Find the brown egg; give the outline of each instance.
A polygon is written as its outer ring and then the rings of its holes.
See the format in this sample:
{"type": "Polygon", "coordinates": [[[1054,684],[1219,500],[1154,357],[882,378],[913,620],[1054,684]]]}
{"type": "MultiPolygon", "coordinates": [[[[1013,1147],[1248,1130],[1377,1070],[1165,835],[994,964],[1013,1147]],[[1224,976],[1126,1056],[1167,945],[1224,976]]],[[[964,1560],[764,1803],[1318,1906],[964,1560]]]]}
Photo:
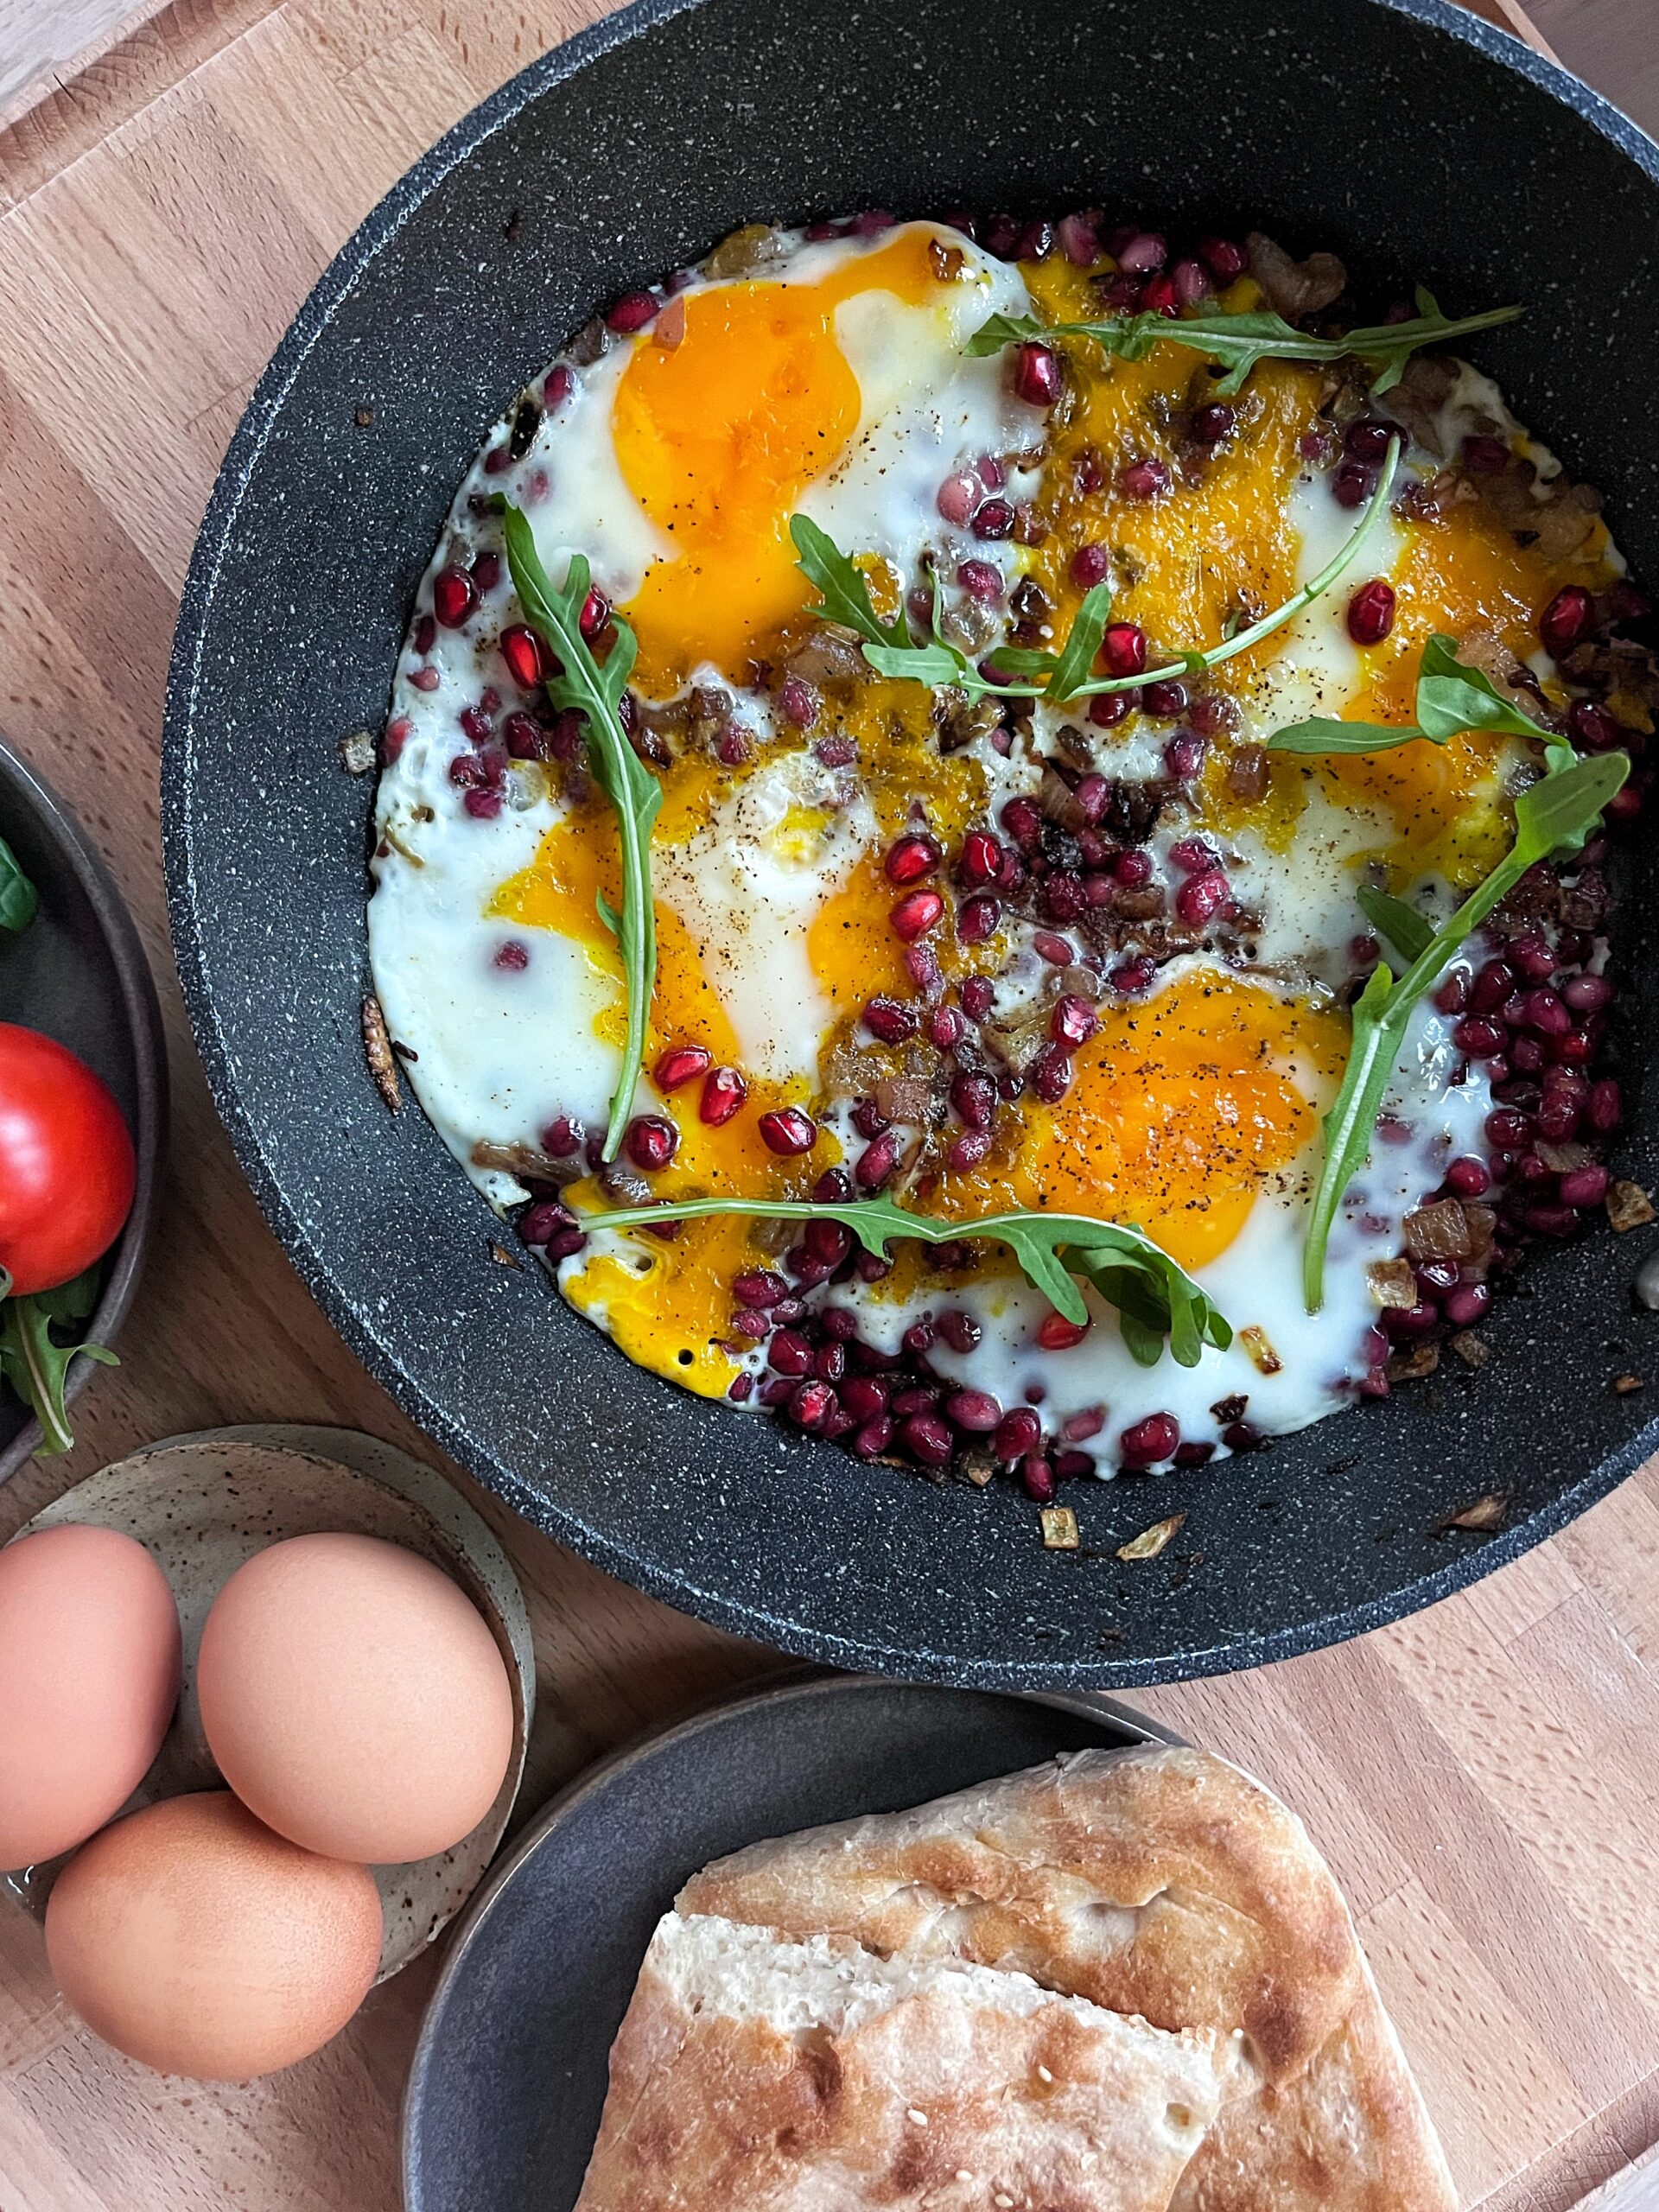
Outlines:
{"type": "Polygon", "coordinates": [[[327,1855],[383,1863],[412,1860],[445,1850],[469,1832],[489,1808],[506,1772],[513,1742],[512,1695],[505,1667],[491,1632],[465,1594],[435,1566],[396,1545],[361,1535],[318,1534],[277,1542],[242,1566],[219,1595],[204,1629],[197,1672],[202,1719],[212,1752],[227,1783],[262,1819],[284,1836],[327,1855]]]}
{"type": "Polygon", "coordinates": [[[113,1815],[134,1790],[156,1755],[178,1695],[181,1630],[167,1579],[147,1551],[131,1537],[101,1527],[66,1525],[25,1535],[0,1552],[0,1867],[16,1867],[52,1859],[84,1840],[113,1815]]]}
{"type": "Polygon", "coordinates": [[[117,1821],[86,1845],[60,1875],[48,1900],[45,1930],[49,1961],[62,1994],[99,2036],[156,2069],[202,2079],[243,2080],[295,2063],[330,2039],[351,2018],[374,1980],[382,1939],[381,1904],[366,1868],[316,1856],[272,1834],[230,1794],[214,1791],[163,1801],[117,1821]]]}

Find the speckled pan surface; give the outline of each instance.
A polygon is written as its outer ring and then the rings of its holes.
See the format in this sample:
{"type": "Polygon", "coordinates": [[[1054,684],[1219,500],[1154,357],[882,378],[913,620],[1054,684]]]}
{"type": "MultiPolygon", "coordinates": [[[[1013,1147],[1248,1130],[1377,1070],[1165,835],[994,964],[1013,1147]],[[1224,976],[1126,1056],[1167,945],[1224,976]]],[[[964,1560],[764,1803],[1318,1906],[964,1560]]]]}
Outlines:
{"type": "MultiPolygon", "coordinates": [[[[389,196],[323,277],[263,380],[226,460],[193,562],[168,690],[164,794],[172,919],[187,996],[217,1099],[255,1190],[315,1294],[370,1367],[436,1439],[531,1519],[615,1573],[691,1611],[813,1658],[986,1685],[1122,1684],[1253,1664],[1349,1635],[1425,1605],[1564,1524],[1656,1448],[1653,1392],[1614,1395],[1611,1377],[1659,1368],[1659,1322],[1631,1313],[1630,1276],[1656,1232],[1599,1237],[1541,1260],[1488,1331],[1496,1358],[1479,1376],[1447,1374],[1208,1473],[1074,1488],[1083,1551],[1046,1554],[1029,1505],[1009,1488],[939,1488],[689,1397],[639,1371],[554,1299],[535,1272],[492,1262],[496,1223],[412,1104],[391,1120],[365,1072],[357,1027],[367,969],[362,909],[370,783],[340,772],[338,738],[381,720],[408,605],[457,481],[504,400],[600,302],[700,252],[742,220],[861,207],[1104,205],[1169,222],[1260,223],[1296,250],[1333,245],[1366,283],[1421,279],[1452,308],[1518,297],[1529,315],[1482,345],[1519,415],[1608,498],[1609,519],[1638,575],[1659,575],[1659,423],[1649,397],[1659,265],[1637,245],[1659,231],[1659,148],[1563,73],[1440,0],[931,0],[830,6],[825,0],[645,0],[541,60],[458,126],[389,196]],[[1174,1510],[1187,1521],[1156,1560],[1122,1566],[1115,1548],[1174,1510]],[[1488,1491],[1509,1501],[1497,1534],[1445,1529],[1445,1518],[1488,1491]]],[[[1650,1183],[1659,1162],[1659,1077],[1643,1040],[1659,1021],[1651,884],[1626,914],[1628,1090],[1641,1100],[1620,1170],[1650,1183]]]]}
{"type": "Polygon", "coordinates": [[[739,1693],[630,1746],[582,1776],[545,1808],[491,1877],[453,1943],[425,2017],[404,2099],[404,2171],[405,2212],[568,2212],[579,2191],[604,2102],[609,2048],[630,1999],[652,1930],[686,1878],[714,1859],[755,1840],[862,1814],[895,1811],[1079,1749],[1179,1740],[1127,1707],[1083,1694],[995,1695],[809,1671],[739,1693]]]}
{"type": "MultiPolygon", "coordinates": [[[[375,1866],[385,1923],[378,1980],[397,1972],[429,1943],[478,1888],[506,1826],[522,1776],[535,1699],[535,1660],[524,1597],[505,1555],[480,1517],[435,1469],[364,1433],[324,1427],[260,1424],[206,1431],[162,1440],[72,1486],[18,1534],[75,1522],[115,1529],[143,1543],[165,1573],[178,1605],[183,1633],[183,1684],[178,1710],[156,1761],[125,1810],[183,1792],[224,1787],[202,1729],[194,1677],[201,1631],[215,1597],[238,1567],[271,1543],[302,1535],[342,1529],[392,1542],[431,1561],[454,1580],[481,1612],[507,1663],[514,1704],[513,1758],[493,1803],[478,1827],[448,1851],[408,1865],[375,1866]]],[[[8,1875],[0,1882],[39,1916],[61,1861],[8,1875]]]]}

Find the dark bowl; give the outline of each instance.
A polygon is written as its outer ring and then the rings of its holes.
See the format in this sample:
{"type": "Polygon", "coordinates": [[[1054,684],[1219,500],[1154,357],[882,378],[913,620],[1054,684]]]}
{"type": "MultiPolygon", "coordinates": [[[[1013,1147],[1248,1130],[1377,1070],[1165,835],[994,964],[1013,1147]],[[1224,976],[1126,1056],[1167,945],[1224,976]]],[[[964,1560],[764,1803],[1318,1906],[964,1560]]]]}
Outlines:
{"type": "MultiPolygon", "coordinates": [[[[1478,346],[1524,420],[1605,493],[1637,573],[1659,576],[1659,419],[1649,390],[1659,290],[1659,148],[1561,71],[1439,0],[646,0],[543,58],[455,128],[390,194],[326,273],[263,379],[225,462],[193,561],[168,686],[164,794],[171,918],[188,1001],[218,1103],[255,1191],[302,1274],[350,1343],[418,1422],[521,1513],[616,1574],[700,1616],[817,1659],[986,1685],[1126,1684],[1234,1668],[1308,1649],[1411,1611],[1556,1530],[1634,1468],[1659,1441],[1654,1394],[1615,1395],[1611,1377],[1654,1365],[1654,1324],[1632,1318],[1628,1282],[1648,1232],[1550,1252],[1492,1322],[1490,1369],[1433,1381],[1196,1477],[1075,1486],[1082,1553],[1045,1553],[1030,1506],[1009,1486],[938,1487],[698,1401],[641,1372],[554,1299],[536,1271],[491,1263],[494,1219],[416,1109],[391,1121],[366,1076],[357,1028],[366,979],[364,854],[372,790],[337,765],[340,734],[381,721],[410,598],[480,435],[521,383],[599,303],[696,255],[741,221],[848,208],[1106,205],[1173,223],[1261,224],[1294,248],[1335,247],[1369,290],[1424,281],[1455,311],[1519,297],[1531,312],[1478,346]],[[1122,1567],[1114,1548],[1177,1508],[1185,1527],[1157,1560],[1122,1567]],[[1446,1530],[1446,1517],[1487,1491],[1508,1499],[1500,1531],[1446,1530]]],[[[1626,929],[1633,1126],[1623,1171],[1649,1180],[1659,1122],[1644,1039],[1659,1023],[1649,854],[1626,929]]]]}
{"type": "MultiPolygon", "coordinates": [[[[125,1116],[137,1154],[137,1185],[130,1218],[108,1262],[99,1300],[84,1332],[92,1342],[111,1344],[135,1296],[153,1226],[165,1153],[168,1096],[164,1043],[155,986],[130,914],[99,854],[65,804],[39,775],[0,741],[0,831],[40,893],[39,911],[28,930],[17,937],[0,936],[0,1019],[44,1032],[72,1049],[108,1084],[125,1116]]],[[[40,1442],[39,1427],[9,1389],[0,1391],[0,1484],[16,1471],[40,1442]]],[[[78,1358],[69,1368],[65,1396],[73,1399],[96,1370],[94,1362],[78,1358]]]]}
{"type": "Polygon", "coordinates": [[[808,1670],[736,1693],[626,1747],[580,1777],[539,1814],[474,1901],[453,1940],[423,2020],[404,2101],[403,2145],[404,2212],[567,2212],[577,2197],[605,2102],[608,2054],[654,1927],[685,1880],[713,1859],[755,1841],[861,1815],[896,1811],[1082,1749],[1179,1741],[1155,1723],[1109,1700],[1078,1694],[995,1695],[808,1670]]]}

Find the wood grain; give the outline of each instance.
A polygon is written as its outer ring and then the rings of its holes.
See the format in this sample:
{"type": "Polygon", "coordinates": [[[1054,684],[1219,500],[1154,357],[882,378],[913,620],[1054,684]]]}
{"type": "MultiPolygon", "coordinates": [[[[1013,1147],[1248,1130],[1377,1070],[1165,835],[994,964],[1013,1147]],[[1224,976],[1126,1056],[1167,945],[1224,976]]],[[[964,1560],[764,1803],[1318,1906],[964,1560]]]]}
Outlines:
{"type": "MultiPolygon", "coordinates": [[[[134,906],[166,1001],[177,1103],[171,1187],[145,1296],[122,1344],[124,1363],[81,1401],[75,1454],[27,1471],[0,1497],[0,1539],[68,1482],[160,1433],[238,1419],[350,1422],[436,1458],[330,1331],[257,1216],[211,1109],[172,979],[161,891],[156,777],[163,681],[177,594],[218,461],[259,370],[325,260],[400,171],[474,100],[598,10],[576,0],[174,0],[0,137],[0,724],[79,808],[134,906]]],[[[1344,1649],[1144,1699],[1165,1719],[1256,1770],[1301,1809],[1344,1884],[1468,2202],[1497,2212],[1567,2206],[1635,2163],[1659,2135],[1659,1909],[1650,1808],[1659,1793],[1659,1478],[1650,1467],[1561,1537],[1467,1594],[1344,1649]]],[[[54,1999],[35,1928],[0,1898],[0,2212],[387,2212],[397,2203],[397,2103],[433,1962],[385,1986],[334,2046],[284,2076],[239,2089],[159,2081],[96,2044],[54,1999]]],[[[524,1809],[600,1751],[718,1688],[778,1663],[613,1585],[527,1529],[458,1476],[513,1554],[537,1625],[540,1705],[524,1809]]]]}

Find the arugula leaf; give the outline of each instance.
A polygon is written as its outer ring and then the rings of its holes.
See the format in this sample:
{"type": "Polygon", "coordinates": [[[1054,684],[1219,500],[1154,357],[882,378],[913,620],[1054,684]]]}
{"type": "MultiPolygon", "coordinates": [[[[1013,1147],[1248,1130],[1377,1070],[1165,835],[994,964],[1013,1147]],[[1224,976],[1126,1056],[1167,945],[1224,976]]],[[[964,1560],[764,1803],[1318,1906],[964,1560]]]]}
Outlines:
{"type": "Polygon", "coordinates": [[[791,516],[790,531],[798,556],[797,565],[820,593],[822,605],[814,610],[859,634],[866,660],[880,675],[920,683],[931,688],[959,687],[972,699],[1004,692],[1004,688],[984,678],[967,654],[944,639],[939,631],[940,584],[936,573],[933,582],[933,636],[928,643],[914,644],[902,613],[885,625],[874,612],[865,577],[855,563],[811,518],[798,513],[791,516]]]}
{"type": "Polygon", "coordinates": [[[1268,358],[1328,363],[1357,356],[1375,369],[1373,392],[1382,395],[1396,385],[1411,354],[1424,346],[1446,342],[1508,322],[1522,314],[1520,307],[1505,307],[1458,319],[1446,318],[1431,294],[1419,287],[1416,317],[1399,323],[1356,328],[1336,339],[1306,334],[1273,311],[1199,314],[1172,319],[1153,310],[1090,321],[1046,325],[1032,317],[994,315],[972,335],[965,350],[973,357],[992,354],[1009,344],[1068,336],[1092,339],[1109,353],[1129,361],[1145,359],[1159,343],[1173,343],[1195,351],[1229,371],[1215,387],[1218,397],[1236,396],[1257,363],[1268,358]]]}
{"type": "Polygon", "coordinates": [[[1433,937],[1433,925],[1418,911],[1402,900],[1373,886],[1361,885],[1357,892],[1357,903],[1376,928],[1408,963],[1419,957],[1433,937]]]}
{"type": "Polygon", "coordinates": [[[1369,1154],[1376,1121],[1404,1045],[1407,1027],[1416,1003],[1440,976],[1464,943],[1534,865],[1550,857],[1579,851],[1630,772],[1629,756],[1616,751],[1562,765],[1566,748],[1553,747],[1544,776],[1515,800],[1516,835],[1511,850],[1440,927],[1430,933],[1397,982],[1385,963],[1374,971],[1355,1006],[1350,1054],[1337,1098],[1324,1122],[1325,1158],[1312,1209],[1303,1268],[1306,1310],[1318,1313],[1323,1302],[1324,1263],[1329,1236],[1344,1192],[1369,1154]]]}
{"type": "MultiPolygon", "coordinates": [[[[1355,530],[1332,560],[1286,602],[1247,628],[1233,627],[1219,645],[1205,652],[1189,651],[1135,676],[1090,678],[1110,615],[1112,599],[1109,587],[1097,584],[1085,595],[1060,652],[997,645],[986,662],[1001,674],[1043,677],[1041,696],[1056,702],[1131,690],[1166,679],[1202,672],[1243,653],[1283,626],[1331,587],[1355,560],[1389,499],[1400,448],[1398,439],[1390,442],[1375,490],[1355,530]]],[[[986,696],[1031,697],[1037,686],[987,680],[969,657],[939,636],[940,584],[936,573],[933,583],[933,640],[931,644],[896,643],[902,620],[884,626],[874,613],[861,571],[818,526],[798,513],[791,518],[791,532],[801,557],[797,564],[820,591],[823,603],[817,610],[859,632],[866,661],[880,674],[934,686],[957,685],[972,699],[986,696]]]]}
{"type": "Polygon", "coordinates": [[[38,896],[35,887],[3,838],[0,838],[0,930],[21,933],[32,921],[38,908],[38,896]]]}
{"type": "Polygon", "coordinates": [[[1408,725],[1382,725],[1316,717],[1286,728],[1269,739],[1267,750],[1296,753],[1363,753],[1386,750],[1421,739],[1440,745],[1462,732],[1481,729],[1526,737],[1564,753],[1560,740],[1520,709],[1480,669],[1459,661],[1457,640],[1443,633],[1433,633],[1421,652],[1414,702],[1416,721],[1408,725]]]}
{"type": "Polygon", "coordinates": [[[601,667],[581,631],[580,617],[590,585],[590,567],[584,555],[571,556],[563,588],[554,587],[538,556],[531,524],[520,510],[507,503],[501,510],[508,565],[525,618],[550,649],[557,672],[548,677],[546,688],[556,708],[577,710],[584,715],[591,772],[617,813],[622,855],[622,899],[620,912],[601,899],[600,915],[618,938],[627,985],[627,1027],[619,1082],[613,1097],[603,1156],[612,1160],[621,1144],[641,1071],[658,961],[649,841],[662,800],[661,785],[636,753],[621,720],[620,704],[637,654],[637,640],[629,624],[615,617],[616,641],[601,667]]]}
{"type": "Polygon", "coordinates": [[[993,1238],[1012,1249],[1027,1279],[1067,1319],[1081,1325],[1088,1309],[1073,1278],[1081,1275],[1139,1327],[1124,1338],[1137,1358],[1148,1364],[1160,1354],[1166,1337],[1179,1364],[1195,1366],[1205,1343],[1224,1351],[1232,1340],[1232,1328],[1197,1283],[1141,1231],[1078,1214],[1014,1211],[963,1221],[917,1214],[884,1196],[842,1202],[777,1201],[710,1198],[586,1213],[579,1217],[587,1230],[637,1228],[670,1220],[731,1215],[785,1220],[834,1219],[850,1228],[864,1249],[885,1259],[892,1239],[906,1236],[936,1244],[970,1238],[993,1238]]]}
{"type": "Polygon", "coordinates": [[[69,1450],[73,1443],[64,1399],[67,1375],[74,1359],[83,1356],[105,1365],[118,1365],[117,1356],[101,1345],[89,1343],[60,1344],[53,1335],[54,1328],[70,1330],[90,1316],[96,1303],[100,1270],[96,1266],[65,1285],[22,1297],[10,1296],[11,1277],[0,1268],[0,1373],[34,1413],[43,1432],[38,1456],[56,1456],[69,1450]]]}

